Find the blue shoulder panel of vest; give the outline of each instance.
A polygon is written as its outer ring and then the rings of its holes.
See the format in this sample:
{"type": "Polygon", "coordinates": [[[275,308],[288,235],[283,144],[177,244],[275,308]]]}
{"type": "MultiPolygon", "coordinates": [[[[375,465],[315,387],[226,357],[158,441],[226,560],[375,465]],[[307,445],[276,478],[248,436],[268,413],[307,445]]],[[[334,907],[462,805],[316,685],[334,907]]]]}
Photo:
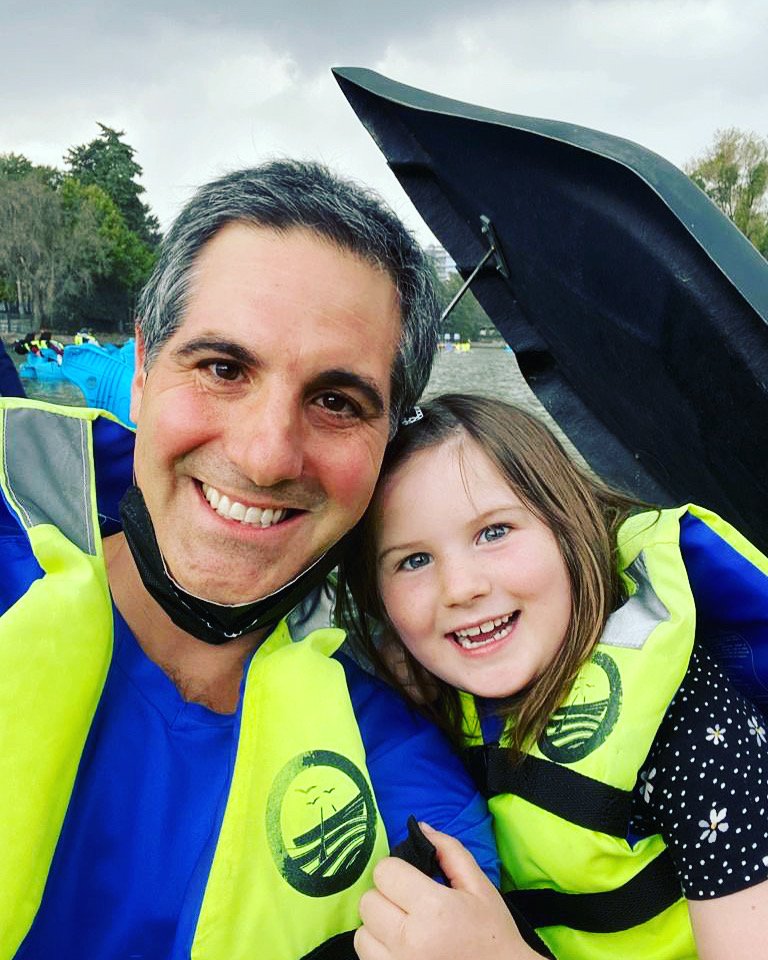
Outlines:
{"type": "Polygon", "coordinates": [[[102,535],[107,536],[121,529],[118,507],[121,498],[132,482],[135,433],[124,426],[102,417],[94,421],[93,434],[94,462],[97,480],[97,503],[102,535]]]}
{"type": "Polygon", "coordinates": [[[43,576],[43,572],[32,552],[26,533],[18,522],[16,516],[10,509],[4,497],[0,492],[0,572],[0,616],[22,596],[33,582],[43,576]]]}
{"type": "Polygon", "coordinates": [[[351,699],[365,748],[369,773],[390,846],[394,847],[408,836],[407,822],[410,815],[458,838],[470,851],[488,877],[497,885],[499,880],[499,860],[487,807],[463,764],[437,729],[410,707],[389,687],[366,672],[342,652],[335,657],[344,667],[351,699]]]}
{"type": "Polygon", "coordinates": [[[715,657],[738,690],[768,715],[768,578],[744,556],[699,518],[686,513],[681,520],[680,546],[697,609],[697,637],[715,657]]]}

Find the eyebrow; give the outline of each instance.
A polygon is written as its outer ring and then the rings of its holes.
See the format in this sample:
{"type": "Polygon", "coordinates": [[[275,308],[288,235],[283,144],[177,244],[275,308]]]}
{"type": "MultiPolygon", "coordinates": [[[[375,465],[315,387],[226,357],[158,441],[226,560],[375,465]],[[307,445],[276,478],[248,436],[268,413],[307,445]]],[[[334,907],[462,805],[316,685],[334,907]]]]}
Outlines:
{"type": "Polygon", "coordinates": [[[238,343],[223,339],[199,337],[186,342],[173,350],[172,355],[174,359],[183,359],[194,355],[198,353],[211,352],[223,354],[248,366],[255,366],[259,364],[259,359],[253,352],[238,343]]]}
{"type": "MultiPolygon", "coordinates": [[[[500,519],[495,521],[491,519],[502,513],[531,513],[528,509],[522,505],[506,505],[496,506],[484,511],[473,518],[472,524],[486,524],[491,525],[495,523],[503,524],[506,520],[500,519]]],[[[386,548],[377,554],[376,562],[380,564],[388,554],[395,552],[429,552],[424,550],[421,541],[398,543],[386,548]]]]}
{"type": "Polygon", "coordinates": [[[419,550],[419,542],[414,542],[412,543],[395,544],[378,553],[376,560],[377,564],[380,564],[389,554],[403,552],[407,554],[428,551],[419,550]]]}
{"type": "MultiPolygon", "coordinates": [[[[385,400],[380,388],[373,379],[343,368],[332,368],[318,374],[309,384],[309,390],[340,388],[352,388],[362,394],[376,416],[384,415],[386,407],[385,400]]],[[[240,344],[226,339],[199,337],[186,342],[175,349],[171,355],[176,359],[185,359],[200,353],[216,353],[227,356],[245,366],[256,367],[261,366],[261,361],[257,354],[240,344]]]]}

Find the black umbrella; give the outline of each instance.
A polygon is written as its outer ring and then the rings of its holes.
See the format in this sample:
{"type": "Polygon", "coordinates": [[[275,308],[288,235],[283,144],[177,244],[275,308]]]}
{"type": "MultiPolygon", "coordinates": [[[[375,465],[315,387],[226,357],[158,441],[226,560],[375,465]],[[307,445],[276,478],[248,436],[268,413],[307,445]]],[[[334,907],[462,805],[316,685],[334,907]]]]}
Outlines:
{"type": "Polygon", "coordinates": [[[661,157],[629,141],[575,125],[503,113],[440,97],[390,80],[366,69],[345,68],[334,71],[342,90],[422,216],[455,261],[462,276],[468,277],[496,241],[501,256],[489,255],[472,286],[476,297],[514,351],[526,382],[599,475],[656,503],[696,501],[717,510],[766,551],[768,544],[768,264],[735,227],[683,173],[661,157]]]}

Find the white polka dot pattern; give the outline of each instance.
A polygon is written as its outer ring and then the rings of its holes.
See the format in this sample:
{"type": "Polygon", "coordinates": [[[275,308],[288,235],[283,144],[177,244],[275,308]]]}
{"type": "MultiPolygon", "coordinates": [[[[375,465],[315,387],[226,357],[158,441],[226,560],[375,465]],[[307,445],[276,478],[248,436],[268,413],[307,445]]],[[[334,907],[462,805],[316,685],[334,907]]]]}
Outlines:
{"type": "Polygon", "coordinates": [[[690,899],[707,899],[726,895],[768,879],[768,724],[762,714],[732,688],[710,656],[701,647],[696,649],[681,687],[669,707],[634,789],[631,832],[637,834],[661,833],[677,866],[685,895],[690,899]]]}

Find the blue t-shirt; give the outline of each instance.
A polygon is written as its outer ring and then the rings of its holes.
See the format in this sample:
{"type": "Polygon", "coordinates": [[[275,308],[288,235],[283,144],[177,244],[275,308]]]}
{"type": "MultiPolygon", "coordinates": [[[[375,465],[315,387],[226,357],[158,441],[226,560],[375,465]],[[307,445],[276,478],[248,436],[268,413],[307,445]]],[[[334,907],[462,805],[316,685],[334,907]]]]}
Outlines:
{"type": "MultiPolygon", "coordinates": [[[[239,715],[220,715],[198,704],[185,702],[168,676],[144,654],[124,621],[115,610],[115,651],[103,694],[82,757],[75,786],[36,920],[17,954],[17,960],[178,960],[188,953],[223,814],[236,748],[239,715]]],[[[390,846],[405,838],[407,817],[411,813],[462,840],[492,879],[497,880],[497,856],[486,808],[459,762],[433,727],[416,715],[390,690],[339,653],[366,751],[367,765],[390,846]]]]}

